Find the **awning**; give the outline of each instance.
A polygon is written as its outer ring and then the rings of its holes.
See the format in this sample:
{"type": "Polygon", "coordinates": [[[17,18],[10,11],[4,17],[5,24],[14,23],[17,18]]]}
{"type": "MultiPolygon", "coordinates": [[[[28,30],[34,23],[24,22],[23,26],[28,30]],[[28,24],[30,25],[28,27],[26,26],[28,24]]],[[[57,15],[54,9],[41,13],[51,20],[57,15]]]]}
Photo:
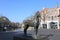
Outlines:
{"type": "Polygon", "coordinates": [[[56,24],[54,22],[50,22],[50,24],[56,24]]]}

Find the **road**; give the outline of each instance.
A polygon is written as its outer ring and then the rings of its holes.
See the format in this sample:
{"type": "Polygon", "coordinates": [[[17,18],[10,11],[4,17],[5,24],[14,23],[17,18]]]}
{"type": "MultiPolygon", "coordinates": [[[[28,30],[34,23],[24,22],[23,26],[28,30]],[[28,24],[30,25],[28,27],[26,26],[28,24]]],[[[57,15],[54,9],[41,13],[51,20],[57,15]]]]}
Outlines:
{"type": "Polygon", "coordinates": [[[4,32],[0,32],[0,40],[13,40],[14,35],[15,35],[21,32],[22,34],[22,30],[16,30],[14,31],[10,31],[4,32]]]}
{"type": "MultiPolygon", "coordinates": [[[[60,40],[60,30],[48,29],[39,29],[38,32],[38,36],[40,39],[40,36],[45,36],[50,40],[60,40]],[[49,34],[50,36],[48,36],[49,34]],[[51,35],[52,35],[53,36],[51,36],[51,35]]],[[[8,32],[0,32],[0,40],[13,40],[14,35],[15,36],[19,36],[23,34],[23,31],[19,30],[19,31],[14,30],[16,31],[10,32],[12,31],[8,32]]],[[[33,31],[28,31],[29,36],[30,34],[34,35],[34,31],[32,30],[33,31]]]]}

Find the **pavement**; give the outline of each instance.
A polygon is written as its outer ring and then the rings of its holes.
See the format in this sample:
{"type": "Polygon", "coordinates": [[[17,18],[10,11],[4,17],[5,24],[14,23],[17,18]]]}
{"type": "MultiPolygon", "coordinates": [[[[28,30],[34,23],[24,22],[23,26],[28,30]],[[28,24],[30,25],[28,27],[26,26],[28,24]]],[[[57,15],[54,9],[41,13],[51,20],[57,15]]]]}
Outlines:
{"type": "MultiPolygon", "coordinates": [[[[38,32],[38,36],[37,37],[41,39],[39,40],[60,40],[60,30],[56,29],[39,29],[38,32]],[[45,37],[43,39],[40,37],[45,37]]],[[[19,30],[15,31],[17,30],[13,31],[7,32],[0,32],[0,40],[14,40],[14,36],[17,37],[25,37],[21,35],[23,35],[23,31],[21,30],[17,31],[19,30]]],[[[28,35],[33,37],[35,33],[34,30],[30,30],[32,31],[28,31],[28,35]]],[[[27,38],[27,37],[26,36],[26,38],[27,38]]]]}

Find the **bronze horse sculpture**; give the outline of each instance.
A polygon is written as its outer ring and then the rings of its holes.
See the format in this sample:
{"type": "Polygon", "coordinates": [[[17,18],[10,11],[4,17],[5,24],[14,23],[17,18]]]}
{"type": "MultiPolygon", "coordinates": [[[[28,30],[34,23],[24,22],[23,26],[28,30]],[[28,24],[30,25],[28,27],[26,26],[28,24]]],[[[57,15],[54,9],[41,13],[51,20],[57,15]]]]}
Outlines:
{"type": "MultiPolygon", "coordinates": [[[[25,21],[24,24],[24,35],[27,35],[27,29],[30,27],[34,27],[36,36],[38,32],[38,29],[40,22],[39,18],[42,16],[40,14],[38,10],[35,15],[35,18],[36,22],[35,23],[30,20],[25,21]]],[[[34,20],[33,19],[33,21],[34,21],[34,20]]]]}

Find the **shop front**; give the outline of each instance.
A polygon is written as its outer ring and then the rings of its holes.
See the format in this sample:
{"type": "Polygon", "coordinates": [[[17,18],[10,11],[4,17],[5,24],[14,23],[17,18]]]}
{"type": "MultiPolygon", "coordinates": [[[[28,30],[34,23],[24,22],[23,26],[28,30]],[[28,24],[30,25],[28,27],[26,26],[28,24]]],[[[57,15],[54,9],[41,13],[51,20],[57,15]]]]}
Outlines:
{"type": "Polygon", "coordinates": [[[57,21],[52,21],[54,22],[50,21],[47,23],[47,29],[59,29],[59,22],[57,21]]]}

